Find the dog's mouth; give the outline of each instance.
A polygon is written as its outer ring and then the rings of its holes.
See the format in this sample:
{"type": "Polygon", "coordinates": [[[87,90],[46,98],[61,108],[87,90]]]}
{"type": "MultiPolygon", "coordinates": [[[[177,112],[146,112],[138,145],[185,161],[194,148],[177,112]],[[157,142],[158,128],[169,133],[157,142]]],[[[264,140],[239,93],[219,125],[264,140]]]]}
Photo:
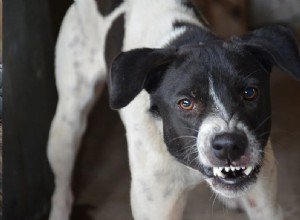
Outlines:
{"type": "Polygon", "coordinates": [[[212,166],[214,167],[201,166],[200,165],[201,169],[199,169],[199,165],[194,164],[193,168],[198,170],[207,177],[207,180],[211,183],[213,187],[223,191],[223,190],[235,192],[241,191],[247,189],[247,187],[256,182],[257,177],[260,171],[261,165],[257,165],[255,166],[251,165],[247,165],[233,166],[234,165],[226,166],[212,166]]]}
{"type": "Polygon", "coordinates": [[[257,178],[257,174],[259,173],[260,167],[258,166],[252,167],[254,166],[231,166],[227,167],[215,167],[211,168],[212,170],[212,174],[214,175],[211,175],[212,185],[216,188],[223,191],[224,190],[229,191],[236,192],[243,190],[243,191],[249,186],[255,182],[257,178]]]}
{"type": "Polygon", "coordinates": [[[216,176],[220,177],[223,179],[237,179],[242,177],[243,178],[248,176],[253,172],[253,168],[252,166],[244,167],[239,167],[231,166],[229,167],[213,167],[213,175],[216,176]]]}
{"type": "Polygon", "coordinates": [[[214,178],[218,178],[219,179],[223,182],[227,184],[237,184],[246,180],[248,180],[252,178],[257,173],[258,169],[258,167],[248,166],[247,167],[243,166],[242,167],[236,166],[232,166],[228,167],[213,167],[213,172],[214,178]]]}

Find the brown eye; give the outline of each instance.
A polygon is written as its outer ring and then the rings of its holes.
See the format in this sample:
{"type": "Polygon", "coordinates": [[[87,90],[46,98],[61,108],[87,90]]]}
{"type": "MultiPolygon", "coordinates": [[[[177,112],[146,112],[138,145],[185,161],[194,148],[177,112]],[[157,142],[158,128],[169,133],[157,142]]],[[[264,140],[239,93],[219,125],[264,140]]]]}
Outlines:
{"type": "Polygon", "coordinates": [[[186,110],[192,110],[194,107],[194,105],[193,101],[189,100],[191,99],[185,98],[180,100],[179,99],[178,105],[181,109],[186,110]]]}
{"type": "Polygon", "coordinates": [[[247,101],[251,101],[255,100],[258,96],[258,89],[254,87],[246,87],[243,92],[243,99],[247,101]]]}

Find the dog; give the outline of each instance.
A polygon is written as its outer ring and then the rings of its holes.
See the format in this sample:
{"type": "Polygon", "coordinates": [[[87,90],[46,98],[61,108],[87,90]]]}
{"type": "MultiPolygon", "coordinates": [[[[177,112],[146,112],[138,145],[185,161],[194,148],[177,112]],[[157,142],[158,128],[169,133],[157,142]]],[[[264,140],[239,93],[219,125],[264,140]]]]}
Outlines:
{"type": "Polygon", "coordinates": [[[56,47],[56,81],[59,97],[56,113],[51,126],[48,143],[48,158],[55,177],[55,187],[49,220],[69,220],[73,199],[70,186],[72,171],[82,136],[86,127],[88,114],[96,99],[102,92],[107,78],[110,104],[113,109],[117,109],[126,128],[131,174],[131,205],[134,220],[181,220],[188,192],[202,182],[206,182],[228,207],[243,209],[251,220],[282,220],[283,216],[276,199],[276,167],[269,137],[271,126],[271,113],[269,87],[270,76],[273,65],[292,75],[295,79],[300,79],[300,62],[297,44],[289,30],[281,26],[271,26],[258,29],[241,36],[235,36],[225,41],[211,32],[203,20],[201,15],[189,1],[171,0],[129,0],[119,1],[114,10],[107,14],[101,14],[98,9],[103,1],[87,0],[75,0],[74,4],[70,7],[63,21],[56,47]],[[108,33],[123,15],[124,19],[124,35],[119,49],[109,56],[112,60],[107,60],[106,42],[112,39],[108,33]]]}

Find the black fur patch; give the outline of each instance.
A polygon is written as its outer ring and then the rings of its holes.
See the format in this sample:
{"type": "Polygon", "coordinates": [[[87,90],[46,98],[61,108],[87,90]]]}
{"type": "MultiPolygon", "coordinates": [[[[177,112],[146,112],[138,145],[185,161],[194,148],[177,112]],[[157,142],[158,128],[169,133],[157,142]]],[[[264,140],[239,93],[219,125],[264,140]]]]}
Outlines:
{"type": "Polygon", "coordinates": [[[124,32],[124,14],[121,14],[112,24],[108,32],[106,37],[105,50],[105,57],[106,65],[109,69],[113,60],[121,51],[123,46],[124,32]]]}
{"type": "Polygon", "coordinates": [[[108,15],[109,14],[123,2],[123,0],[96,0],[97,5],[98,9],[99,12],[104,16],[108,15]]]}
{"type": "Polygon", "coordinates": [[[264,67],[253,55],[242,48],[235,48],[233,44],[224,46],[221,42],[217,41],[212,45],[199,46],[199,45],[181,47],[178,51],[177,57],[181,57],[183,60],[174,59],[161,79],[158,88],[150,93],[153,106],[156,106],[155,111],[160,113],[160,116],[163,122],[164,139],[170,153],[181,162],[189,166],[199,170],[200,168],[195,158],[197,157],[196,142],[197,132],[203,121],[207,116],[217,111],[215,103],[210,94],[209,81],[208,77],[212,78],[216,90],[216,94],[220,100],[224,105],[229,115],[234,115],[250,129],[254,133],[262,149],[266,144],[271,125],[271,120],[269,116],[271,115],[269,88],[269,74],[264,67]],[[248,102],[241,99],[242,90],[248,86],[254,86],[260,89],[261,97],[253,102],[248,102]],[[190,111],[185,111],[179,108],[177,104],[179,100],[186,97],[194,101],[196,107],[190,111]],[[189,138],[192,136],[196,138],[189,138]]]}

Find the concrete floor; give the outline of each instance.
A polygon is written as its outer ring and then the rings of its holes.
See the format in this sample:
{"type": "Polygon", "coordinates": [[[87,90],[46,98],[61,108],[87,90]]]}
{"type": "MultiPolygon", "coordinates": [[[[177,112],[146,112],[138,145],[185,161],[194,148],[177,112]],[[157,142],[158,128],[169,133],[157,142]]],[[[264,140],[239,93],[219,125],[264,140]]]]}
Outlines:
{"type": "MultiPolygon", "coordinates": [[[[132,219],[129,202],[129,198],[130,176],[128,168],[128,162],[124,131],[122,126],[115,112],[111,112],[107,107],[107,99],[101,99],[97,104],[90,118],[89,127],[83,142],[83,147],[78,159],[74,175],[74,191],[77,198],[73,213],[73,219],[79,220],[83,219],[88,220],[127,220],[132,219]]],[[[299,219],[300,213],[300,110],[300,83],[292,79],[288,76],[279,72],[275,72],[272,77],[272,87],[273,123],[272,140],[279,171],[279,201],[282,206],[287,220],[294,220],[299,219]]],[[[220,220],[247,219],[245,214],[232,211],[227,209],[213,196],[208,186],[204,184],[195,189],[189,198],[187,206],[184,215],[184,220],[220,220]]]]}

